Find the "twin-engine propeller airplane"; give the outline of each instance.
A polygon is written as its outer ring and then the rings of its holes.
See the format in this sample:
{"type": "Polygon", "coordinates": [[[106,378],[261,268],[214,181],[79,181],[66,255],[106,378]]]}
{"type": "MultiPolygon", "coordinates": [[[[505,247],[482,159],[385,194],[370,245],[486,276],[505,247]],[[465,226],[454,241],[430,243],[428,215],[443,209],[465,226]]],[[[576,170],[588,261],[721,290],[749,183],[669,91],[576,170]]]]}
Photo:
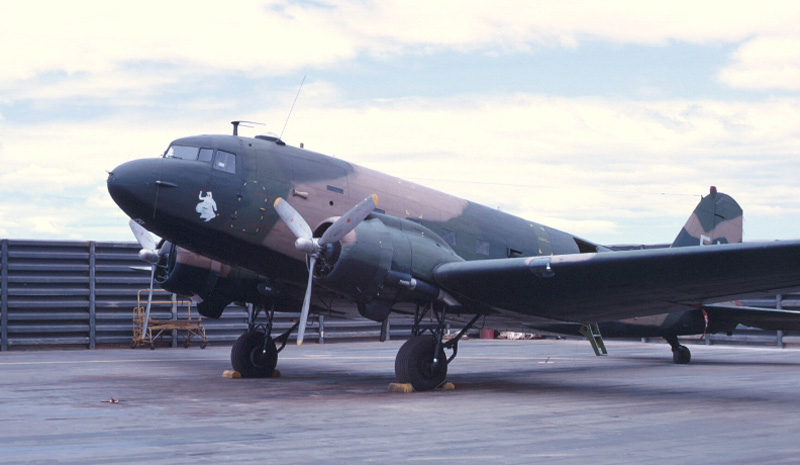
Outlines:
{"type": "MultiPolygon", "coordinates": [[[[196,298],[201,315],[217,318],[231,301],[253,302],[248,331],[234,343],[231,354],[233,368],[246,377],[269,377],[276,367],[278,355],[293,328],[278,337],[271,335],[274,310],[300,312],[296,341],[301,344],[309,312],[361,316],[384,323],[392,311],[414,316],[414,334],[396,354],[396,379],[421,391],[435,388],[445,380],[448,364],[456,357],[459,339],[482,318],[489,327],[519,330],[542,319],[581,323],[596,346],[603,343],[594,330],[599,322],[682,311],[759,292],[773,292],[800,286],[800,241],[728,244],[617,252],[570,234],[337,159],[291,146],[273,136],[238,137],[234,121],[234,135],[203,135],[175,139],[161,157],[135,160],[120,165],[108,175],[108,189],[115,202],[131,219],[138,237],[143,234],[139,225],[163,238],[160,247],[145,239],[141,256],[153,264],[155,280],[165,289],[196,298]],[[444,340],[446,325],[455,320],[465,328],[452,339],[444,340]],[[422,319],[428,315],[435,322],[427,335],[422,319]],[[263,310],[268,324],[256,326],[255,319],[263,310]]],[[[687,231],[696,243],[714,242],[713,231],[704,224],[687,231]]]]}

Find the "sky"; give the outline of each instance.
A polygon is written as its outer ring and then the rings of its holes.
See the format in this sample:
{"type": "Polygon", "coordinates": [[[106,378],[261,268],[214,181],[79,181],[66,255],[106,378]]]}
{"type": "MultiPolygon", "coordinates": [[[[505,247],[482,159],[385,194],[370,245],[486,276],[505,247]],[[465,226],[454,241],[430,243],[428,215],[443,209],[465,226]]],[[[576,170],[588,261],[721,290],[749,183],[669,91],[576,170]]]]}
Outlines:
{"type": "Polygon", "coordinates": [[[0,239],[132,241],[126,218],[106,193],[106,171],[128,160],[160,155],[174,138],[197,134],[230,134],[232,120],[258,121],[265,125],[239,131],[244,136],[273,131],[289,143],[398,176],[605,244],[671,243],[709,185],[733,196],[744,209],[744,240],[800,239],[800,8],[792,1],[729,2],[715,1],[400,1],[347,0],[190,2],[165,0],[128,2],[31,0],[4,4],[0,31],[0,239]]]}

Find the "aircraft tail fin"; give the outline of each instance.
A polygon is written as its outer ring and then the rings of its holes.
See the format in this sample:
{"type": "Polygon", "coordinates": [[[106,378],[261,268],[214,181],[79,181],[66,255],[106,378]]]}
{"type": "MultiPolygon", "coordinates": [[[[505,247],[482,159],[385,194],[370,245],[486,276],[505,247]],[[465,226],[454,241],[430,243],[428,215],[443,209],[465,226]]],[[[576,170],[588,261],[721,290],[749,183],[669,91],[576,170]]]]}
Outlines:
{"type": "Polygon", "coordinates": [[[709,195],[703,197],[671,246],[678,247],[742,242],[743,230],[743,211],[736,201],[726,194],[717,192],[716,187],[712,186],[709,195]]]}

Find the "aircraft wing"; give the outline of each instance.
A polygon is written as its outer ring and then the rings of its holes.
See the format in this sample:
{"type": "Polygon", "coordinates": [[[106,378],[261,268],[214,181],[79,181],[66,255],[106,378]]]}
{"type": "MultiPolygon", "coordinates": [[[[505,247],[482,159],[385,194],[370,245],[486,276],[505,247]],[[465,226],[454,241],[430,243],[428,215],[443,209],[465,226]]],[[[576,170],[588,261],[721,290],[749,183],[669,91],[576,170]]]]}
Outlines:
{"type": "Polygon", "coordinates": [[[711,317],[727,318],[731,320],[734,325],[738,324],[768,330],[787,330],[800,331],[800,311],[770,308],[756,307],[737,305],[715,304],[709,304],[702,307],[708,312],[711,317]]]}
{"type": "Polygon", "coordinates": [[[599,322],[681,310],[704,304],[739,298],[763,291],[774,292],[800,287],[800,241],[780,241],[776,242],[727,244],[675,248],[501,259],[447,263],[435,268],[435,281],[455,297],[487,305],[497,310],[567,321],[584,322],[599,322]]]}

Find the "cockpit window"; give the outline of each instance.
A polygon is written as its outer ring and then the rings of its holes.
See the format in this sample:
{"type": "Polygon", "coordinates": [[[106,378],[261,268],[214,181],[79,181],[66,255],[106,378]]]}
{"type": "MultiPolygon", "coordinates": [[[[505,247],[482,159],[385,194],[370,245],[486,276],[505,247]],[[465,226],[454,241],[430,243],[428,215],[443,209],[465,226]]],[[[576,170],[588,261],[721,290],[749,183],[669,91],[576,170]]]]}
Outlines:
{"type": "Polygon", "coordinates": [[[198,160],[198,148],[178,145],[171,145],[168,149],[164,156],[166,158],[175,158],[187,160],[198,160]]]}
{"type": "Polygon", "coordinates": [[[163,156],[166,158],[173,158],[185,160],[193,160],[202,162],[212,164],[213,168],[221,171],[235,174],[236,170],[236,154],[220,150],[215,150],[211,148],[202,148],[179,145],[171,145],[163,156]]]}
{"type": "Polygon", "coordinates": [[[236,170],[236,155],[232,153],[219,150],[217,150],[213,165],[213,168],[219,170],[226,172],[235,174],[236,170]]]}
{"type": "Polygon", "coordinates": [[[213,149],[210,149],[204,148],[199,150],[199,153],[198,160],[204,162],[209,163],[212,161],[213,155],[213,149]]]}

